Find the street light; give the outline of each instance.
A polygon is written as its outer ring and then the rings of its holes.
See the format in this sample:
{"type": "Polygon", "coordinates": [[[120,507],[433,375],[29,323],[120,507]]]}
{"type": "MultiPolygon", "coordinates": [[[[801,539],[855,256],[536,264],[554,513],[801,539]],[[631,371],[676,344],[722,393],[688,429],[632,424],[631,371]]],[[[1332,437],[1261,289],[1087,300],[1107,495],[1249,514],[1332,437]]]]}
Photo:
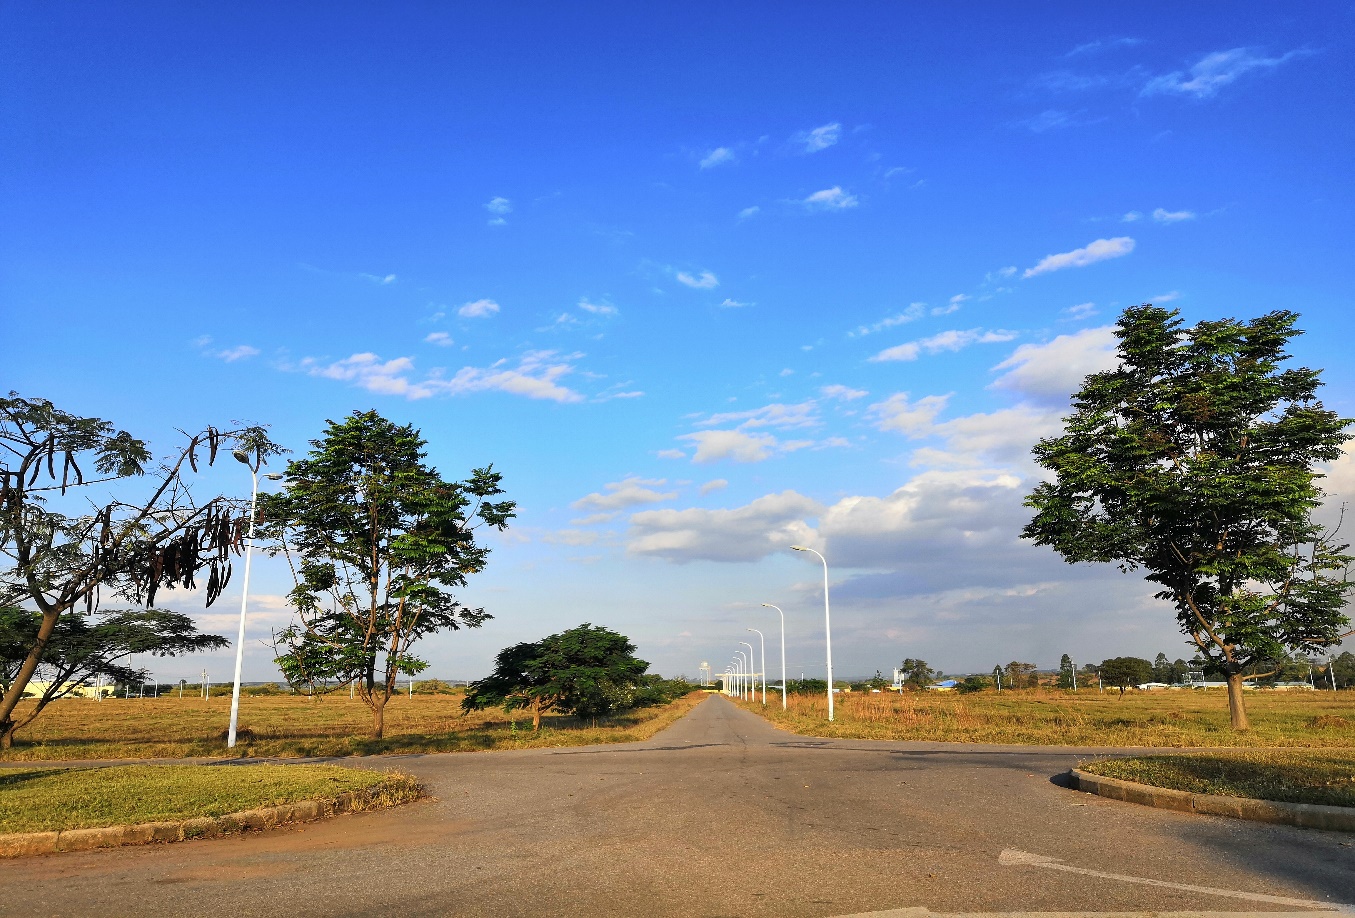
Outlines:
{"type": "Polygon", "coordinates": [[[738,676],[738,696],[743,699],[746,689],[746,674],[749,670],[747,663],[746,655],[741,651],[735,651],[737,672],[738,676]]]}
{"type": "Polygon", "coordinates": [[[782,678],[781,683],[783,707],[783,711],[787,709],[787,703],[786,694],[787,690],[786,681],[785,638],[785,621],[783,611],[777,606],[767,603],[762,603],[762,607],[769,607],[774,609],[779,613],[781,621],[781,660],[782,678]]]}
{"type": "MultiPolygon", "coordinates": [[[[762,693],[761,702],[765,707],[766,701],[766,678],[765,639],[761,631],[750,627],[748,631],[758,634],[760,641],[761,655],[762,685],[762,693]]],[[[756,689],[756,679],[754,685],[756,689]]]]}
{"type": "MultiPolygon", "coordinates": [[[[249,455],[244,450],[235,450],[231,453],[236,460],[247,466],[251,472],[252,484],[252,493],[250,507],[250,520],[246,545],[246,555],[238,636],[231,710],[227,744],[232,749],[236,743],[244,643],[245,639],[247,603],[252,556],[252,551],[255,528],[258,481],[257,467],[251,463],[249,455]]],[[[283,475],[271,472],[265,476],[269,480],[281,480],[283,475]]]]}
{"type": "Polygon", "coordinates": [[[757,677],[756,675],[757,665],[757,659],[751,642],[738,642],[743,646],[748,648],[748,655],[750,663],[749,669],[750,679],[748,699],[751,700],[755,697],[757,677]]]}
{"type": "Polygon", "coordinates": [[[829,600],[828,566],[826,560],[818,551],[804,546],[792,545],[791,550],[812,552],[822,561],[824,576],[825,628],[826,636],[826,656],[828,711],[828,719],[831,723],[834,719],[833,675],[832,671],[830,609],[829,600]]]}

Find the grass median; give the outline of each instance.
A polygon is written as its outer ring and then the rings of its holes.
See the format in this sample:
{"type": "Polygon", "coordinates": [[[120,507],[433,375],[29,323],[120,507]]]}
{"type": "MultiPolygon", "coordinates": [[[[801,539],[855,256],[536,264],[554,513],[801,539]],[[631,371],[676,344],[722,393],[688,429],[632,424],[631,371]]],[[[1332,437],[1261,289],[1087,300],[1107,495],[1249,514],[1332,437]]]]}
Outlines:
{"type": "Polygon", "coordinates": [[[1079,766],[1082,770],[1106,777],[1192,793],[1286,802],[1355,807],[1355,750],[1231,750],[1183,755],[1159,755],[1101,760],[1079,766]]]}
{"type": "Polygon", "coordinates": [[[0,770],[0,834],[92,828],[219,816],[259,808],[313,800],[332,799],[348,791],[372,791],[375,806],[405,803],[420,796],[419,786],[410,776],[326,765],[246,765],[226,767],[183,765],[141,765],[85,769],[0,770]]]}
{"type": "MultiPolygon", "coordinates": [[[[385,738],[375,741],[366,736],[372,718],[366,705],[343,694],[311,698],[287,695],[242,697],[240,743],[229,756],[296,757],[480,751],[644,741],[677,720],[706,696],[698,691],[666,705],[640,709],[593,722],[560,715],[544,717],[543,730],[533,733],[529,714],[510,716],[497,709],[461,714],[462,692],[394,697],[385,710],[385,738]]],[[[50,761],[204,757],[228,757],[223,736],[229,719],[229,695],[208,699],[167,696],[156,699],[63,699],[49,706],[38,719],[20,733],[14,746],[0,754],[0,761],[50,761]]]]}
{"type": "Polygon", "coordinates": [[[1076,692],[1035,689],[967,694],[920,692],[880,694],[844,693],[835,697],[835,721],[828,722],[825,695],[790,695],[788,711],[782,712],[779,697],[768,696],[768,704],[740,703],[780,727],[802,735],[839,738],[1076,746],[1185,747],[1282,747],[1355,748],[1355,692],[1247,692],[1247,704],[1253,728],[1241,733],[1230,728],[1227,699],[1223,691],[1193,690],[1118,693],[1076,692]]]}

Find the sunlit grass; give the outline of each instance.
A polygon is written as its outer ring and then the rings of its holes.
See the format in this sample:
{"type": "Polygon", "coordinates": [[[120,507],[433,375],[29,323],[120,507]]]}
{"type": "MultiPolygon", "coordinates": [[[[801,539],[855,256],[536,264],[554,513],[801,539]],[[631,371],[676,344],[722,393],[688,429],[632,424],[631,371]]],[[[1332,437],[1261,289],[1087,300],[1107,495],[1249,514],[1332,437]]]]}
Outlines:
{"type": "MultiPolygon", "coordinates": [[[[597,720],[599,725],[562,715],[546,715],[541,732],[533,734],[529,715],[508,716],[498,709],[461,714],[461,693],[449,694],[393,698],[385,712],[385,737],[378,741],[367,738],[371,717],[367,706],[342,694],[310,699],[297,696],[247,696],[241,699],[240,740],[233,755],[266,756],[339,756],[390,753],[479,751],[637,741],[647,739],[682,716],[705,696],[697,692],[670,704],[597,720]]],[[[229,696],[208,699],[165,696],[158,699],[64,699],[53,704],[19,734],[15,747],[0,754],[0,760],[19,761],[201,757],[227,757],[223,736],[229,720],[229,696]]]]}
{"type": "Polygon", "coordinates": [[[1227,700],[1223,691],[1187,690],[1119,694],[1088,691],[1027,690],[968,694],[925,692],[897,694],[844,693],[835,699],[835,721],[828,723],[826,696],[790,695],[788,712],[769,693],[767,705],[743,702],[744,706],[789,731],[810,736],[877,739],[1086,746],[1199,747],[1226,746],[1355,747],[1355,692],[1247,692],[1247,702],[1252,728],[1240,733],[1230,727],[1227,700]]]}
{"type": "Polygon", "coordinates": [[[376,796],[391,804],[418,798],[418,784],[409,776],[325,765],[249,765],[222,767],[183,765],[140,765],[90,769],[0,770],[0,834],[102,827],[226,815],[240,811],[317,799],[332,799],[345,792],[380,788],[376,796]]]}
{"type": "Polygon", "coordinates": [[[1137,757],[1096,761],[1079,767],[1094,774],[1186,792],[1287,802],[1343,806],[1355,806],[1355,750],[1273,750],[1267,749],[1137,757]]]}

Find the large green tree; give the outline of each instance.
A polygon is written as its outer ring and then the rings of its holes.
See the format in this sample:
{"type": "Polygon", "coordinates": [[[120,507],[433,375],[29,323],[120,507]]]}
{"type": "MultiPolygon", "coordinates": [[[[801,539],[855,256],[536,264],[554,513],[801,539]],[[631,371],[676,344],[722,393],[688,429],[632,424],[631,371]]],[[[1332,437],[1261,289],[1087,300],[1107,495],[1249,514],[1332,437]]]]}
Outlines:
{"type": "Polygon", "coordinates": [[[470,711],[498,705],[507,711],[522,709],[532,712],[534,730],[539,729],[542,715],[554,709],[581,717],[595,717],[649,703],[659,696],[645,676],[649,663],[634,656],[636,648],[625,636],[604,627],[584,624],[536,642],[522,643],[499,652],[492,675],[471,684],[463,701],[463,710],[470,711]]]}
{"type": "Polygon", "coordinates": [[[1119,366],[1087,377],[1076,396],[1062,436],[1040,441],[1033,451],[1039,464],[1053,474],[1026,499],[1036,514],[1022,534],[1038,544],[1051,546],[1069,561],[1116,562],[1124,571],[1143,570],[1147,579],[1163,588],[1156,596],[1173,604],[1181,628],[1213,671],[1226,675],[1232,723],[1239,730],[1248,726],[1241,684],[1248,669],[1296,651],[1316,652],[1333,644],[1349,621],[1343,609],[1353,585],[1346,579],[1351,557],[1311,515],[1322,499],[1317,464],[1339,457],[1349,424],[1318,401],[1319,373],[1308,368],[1284,368],[1286,344],[1299,333],[1293,312],[1276,311],[1247,322],[1224,318],[1186,328],[1176,312],[1146,305],[1125,310],[1117,327],[1119,366]]]}
{"type": "Polygon", "coordinates": [[[1097,669],[1103,684],[1117,688],[1122,696],[1128,688],[1144,684],[1151,680],[1153,672],[1152,665],[1147,660],[1133,657],[1119,657],[1104,660],[1097,669]]]}
{"type": "Polygon", "coordinates": [[[501,476],[489,467],[474,470],[466,481],[449,481],[425,461],[425,439],[410,425],[400,426],[369,410],[328,424],[308,455],[288,464],[284,491],[262,498],[263,532],[289,560],[296,582],[289,599],[300,620],[278,634],[278,663],[291,684],[337,681],[353,684],[372,712],[372,737],[384,735],[384,707],[396,690],[397,675],[415,675],[427,665],[411,651],[417,640],[435,632],[478,626],[490,617],[483,609],[464,607],[451,593],[486,565],[490,549],[476,542],[475,531],[481,525],[503,530],[514,515],[514,502],[490,500],[502,493],[501,476]]]}
{"type": "MultiPolygon", "coordinates": [[[[223,495],[205,496],[194,482],[201,465],[212,465],[223,451],[240,450],[254,469],[282,451],[258,425],[185,434],[177,447],[156,465],[148,443],[100,418],[74,415],[43,399],[28,399],[12,393],[0,401],[0,565],[0,607],[17,607],[36,615],[36,628],[15,630],[17,662],[0,697],[0,748],[9,748],[18,725],[14,711],[30,680],[49,659],[48,649],[64,620],[74,634],[72,615],[95,616],[108,598],[151,607],[160,588],[197,588],[199,575],[206,574],[205,601],[210,606],[230,581],[232,555],[242,551],[248,520],[248,500],[223,495]]],[[[113,638],[106,619],[91,633],[113,638]]]]}

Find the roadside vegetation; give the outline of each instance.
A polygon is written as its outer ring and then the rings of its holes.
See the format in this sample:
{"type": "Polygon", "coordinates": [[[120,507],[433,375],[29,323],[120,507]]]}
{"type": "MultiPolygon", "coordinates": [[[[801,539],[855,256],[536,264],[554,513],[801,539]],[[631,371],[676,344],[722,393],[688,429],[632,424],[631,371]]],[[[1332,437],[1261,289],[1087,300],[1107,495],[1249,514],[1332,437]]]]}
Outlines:
{"type": "Polygon", "coordinates": [[[422,794],[418,783],[407,775],[346,768],[332,765],[255,765],[221,768],[186,765],[141,765],[91,769],[6,770],[0,773],[0,834],[92,828],[221,816],[252,809],[313,800],[328,800],[348,791],[375,790],[374,805],[394,805],[415,800],[422,794]]]}
{"type": "Polygon", "coordinates": [[[1080,765],[1082,770],[1107,777],[1193,793],[1297,803],[1343,806],[1355,806],[1355,750],[1336,751],[1250,750],[1181,755],[1164,755],[1102,760],[1080,765]]]}
{"type": "Polygon", "coordinates": [[[1227,695],[1222,690],[1183,690],[1128,693],[1029,689],[1013,691],[960,694],[955,692],[841,693],[835,699],[835,721],[827,722],[826,696],[790,694],[786,712],[769,690],[767,704],[740,702],[743,706],[783,728],[801,735],[842,738],[1079,746],[1206,747],[1218,746],[1355,748],[1355,694],[1323,692],[1249,692],[1250,730],[1242,733],[1231,728],[1227,695]]]}
{"type": "Polygon", "coordinates": [[[222,732],[229,718],[229,694],[211,698],[166,696],[156,699],[65,699],[49,706],[41,719],[34,721],[9,750],[0,751],[0,761],[39,761],[149,758],[268,756],[336,756],[423,752],[462,752],[644,741],[677,720],[705,696],[701,693],[684,694],[674,700],[595,719],[546,713],[539,731],[533,732],[530,712],[462,711],[463,689],[435,694],[395,695],[386,706],[385,735],[379,740],[370,739],[371,711],[366,703],[342,693],[312,697],[296,695],[256,695],[242,699],[239,740],[236,749],[228,753],[222,732]]]}

